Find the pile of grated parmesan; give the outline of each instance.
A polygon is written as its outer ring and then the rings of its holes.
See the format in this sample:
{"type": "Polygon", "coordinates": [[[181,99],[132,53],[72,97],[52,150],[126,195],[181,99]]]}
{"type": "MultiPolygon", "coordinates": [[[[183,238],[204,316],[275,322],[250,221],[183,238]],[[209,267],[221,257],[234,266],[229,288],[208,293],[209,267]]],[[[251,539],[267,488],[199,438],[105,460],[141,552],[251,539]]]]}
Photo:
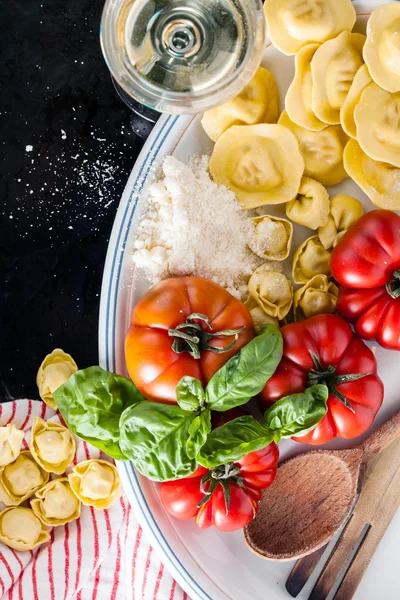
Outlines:
{"type": "Polygon", "coordinates": [[[249,249],[254,233],[254,225],[232,192],[225,187],[218,185],[211,180],[208,171],[208,156],[190,160],[186,165],[170,155],[165,159],[162,170],[164,176],[150,187],[148,210],[140,225],[134,246],[135,250],[133,259],[137,266],[143,268],[147,277],[153,284],[170,276],[195,275],[207,278],[223,286],[234,296],[240,298],[247,296],[247,282],[253,271],[264,261],[258,257],[249,249]]]}

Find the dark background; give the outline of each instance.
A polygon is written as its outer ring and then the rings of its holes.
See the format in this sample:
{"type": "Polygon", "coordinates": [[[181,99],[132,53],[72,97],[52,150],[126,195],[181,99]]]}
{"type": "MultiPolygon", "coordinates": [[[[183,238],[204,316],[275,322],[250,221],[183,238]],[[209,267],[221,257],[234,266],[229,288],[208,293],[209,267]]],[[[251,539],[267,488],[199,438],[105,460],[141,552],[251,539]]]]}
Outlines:
{"type": "Polygon", "coordinates": [[[99,44],[99,26],[103,0],[0,0],[0,400],[25,397],[37,398],[36,372],[45,355],[58,346],[72,354],[80,368],[98,363],[97,330],[101,281],[108,240],[122,191],[143,142],[134,132],[130,123],[131,114],[115,93],[99,44]]]}

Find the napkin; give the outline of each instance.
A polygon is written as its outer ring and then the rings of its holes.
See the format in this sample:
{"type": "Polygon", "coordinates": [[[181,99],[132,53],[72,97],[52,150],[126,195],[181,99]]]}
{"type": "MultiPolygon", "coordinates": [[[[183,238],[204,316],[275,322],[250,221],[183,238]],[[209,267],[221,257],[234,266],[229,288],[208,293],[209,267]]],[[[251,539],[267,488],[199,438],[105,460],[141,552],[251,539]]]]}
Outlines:
{"type": "MultiPolygon", "coordinates": [[[[50,542],[28,552],[15,551],[0,542],[0,600],[189,600],[187,594],[179,587],[166,570],[149,544],[125,496],[107,510],[101,511],[83,505],[80,519],[52,529],[50,542]]],[[[44,419],[64,424],[61,415],[53,411],[42,402],[30,400],[19,400],[0,404],[0,427],[12,422],[26,433],[23,444],[27,449],[34,417],[39,416],[44,419]]],[[[76,438],[77,448],[75,463],[92,458],[110,459],[99,450],[76,438]]],[[[0,509],[5,507],[0,502],[0,509]]]]}

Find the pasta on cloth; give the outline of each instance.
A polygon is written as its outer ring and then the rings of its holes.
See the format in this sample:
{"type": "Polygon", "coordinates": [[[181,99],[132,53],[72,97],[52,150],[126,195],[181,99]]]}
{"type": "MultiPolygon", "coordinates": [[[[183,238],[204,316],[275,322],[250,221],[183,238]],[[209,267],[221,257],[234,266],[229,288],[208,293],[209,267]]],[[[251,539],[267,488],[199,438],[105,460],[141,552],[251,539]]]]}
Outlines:
{"type": "MultiPolygon", "coordinates": [[[[189,600],[187,595],[172,578],[161,563],[146,539],[136,517],[128,504],[126,497],[122,496],[118,502],[108,509],[100,511],[88,506],[82,506],[80,519],[50,530],[50,541],[28,552],[19,552],[0,543],[0,600],[189,600]]],[[[25,431],[24,450],[28,450],[30,431],[35,417],[61,424],[59,416],[43,402],[28,400],[19,400],[0,405],[0,427],[12,423],[25,431]]],[[[73,464],[90,459],[107,458],[102,452],[76,438],[77,454],[73,464]]],[[[4,505],[0,503],[1,510],[4,505]]]]}

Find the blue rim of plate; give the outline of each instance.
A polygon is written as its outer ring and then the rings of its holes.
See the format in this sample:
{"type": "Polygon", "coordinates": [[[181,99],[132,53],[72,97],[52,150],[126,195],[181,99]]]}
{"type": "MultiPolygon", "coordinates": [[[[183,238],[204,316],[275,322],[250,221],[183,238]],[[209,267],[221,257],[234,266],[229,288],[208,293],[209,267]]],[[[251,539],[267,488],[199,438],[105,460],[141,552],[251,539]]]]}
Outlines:
{"type": "MultiPolygon", "coordinates": [[[[179,117],[168,116],[164,119],[151,144],[145,156],[140,155],[137,162],[142,164],[138,171],[125,207],[111,258],[111,264],[110,273],[107,279],[109,283],[107,294],[105,318],[105,369],[114,372],[116,368],[115,362],[116,330],[118,295],[120,288],[120,280],[124,253],[133,217],[139,200],[148,176],[155,161],[163,145],[179,117]],[[115,290],[114,302],[112,303],[112,290],[115,290]]],[[[213,600],[210,596],[201,588],[184,566],[172,549],[163,533],[154,518],[141,488],[137,474],[131,463],[119,462],[119,468],[122,469],[140,508],[141,516],[149,530],[157,540],[163,553],[165,560],[180,577],[181,581],[185,583],[186,590],[200,600],[213,600]]]]}

